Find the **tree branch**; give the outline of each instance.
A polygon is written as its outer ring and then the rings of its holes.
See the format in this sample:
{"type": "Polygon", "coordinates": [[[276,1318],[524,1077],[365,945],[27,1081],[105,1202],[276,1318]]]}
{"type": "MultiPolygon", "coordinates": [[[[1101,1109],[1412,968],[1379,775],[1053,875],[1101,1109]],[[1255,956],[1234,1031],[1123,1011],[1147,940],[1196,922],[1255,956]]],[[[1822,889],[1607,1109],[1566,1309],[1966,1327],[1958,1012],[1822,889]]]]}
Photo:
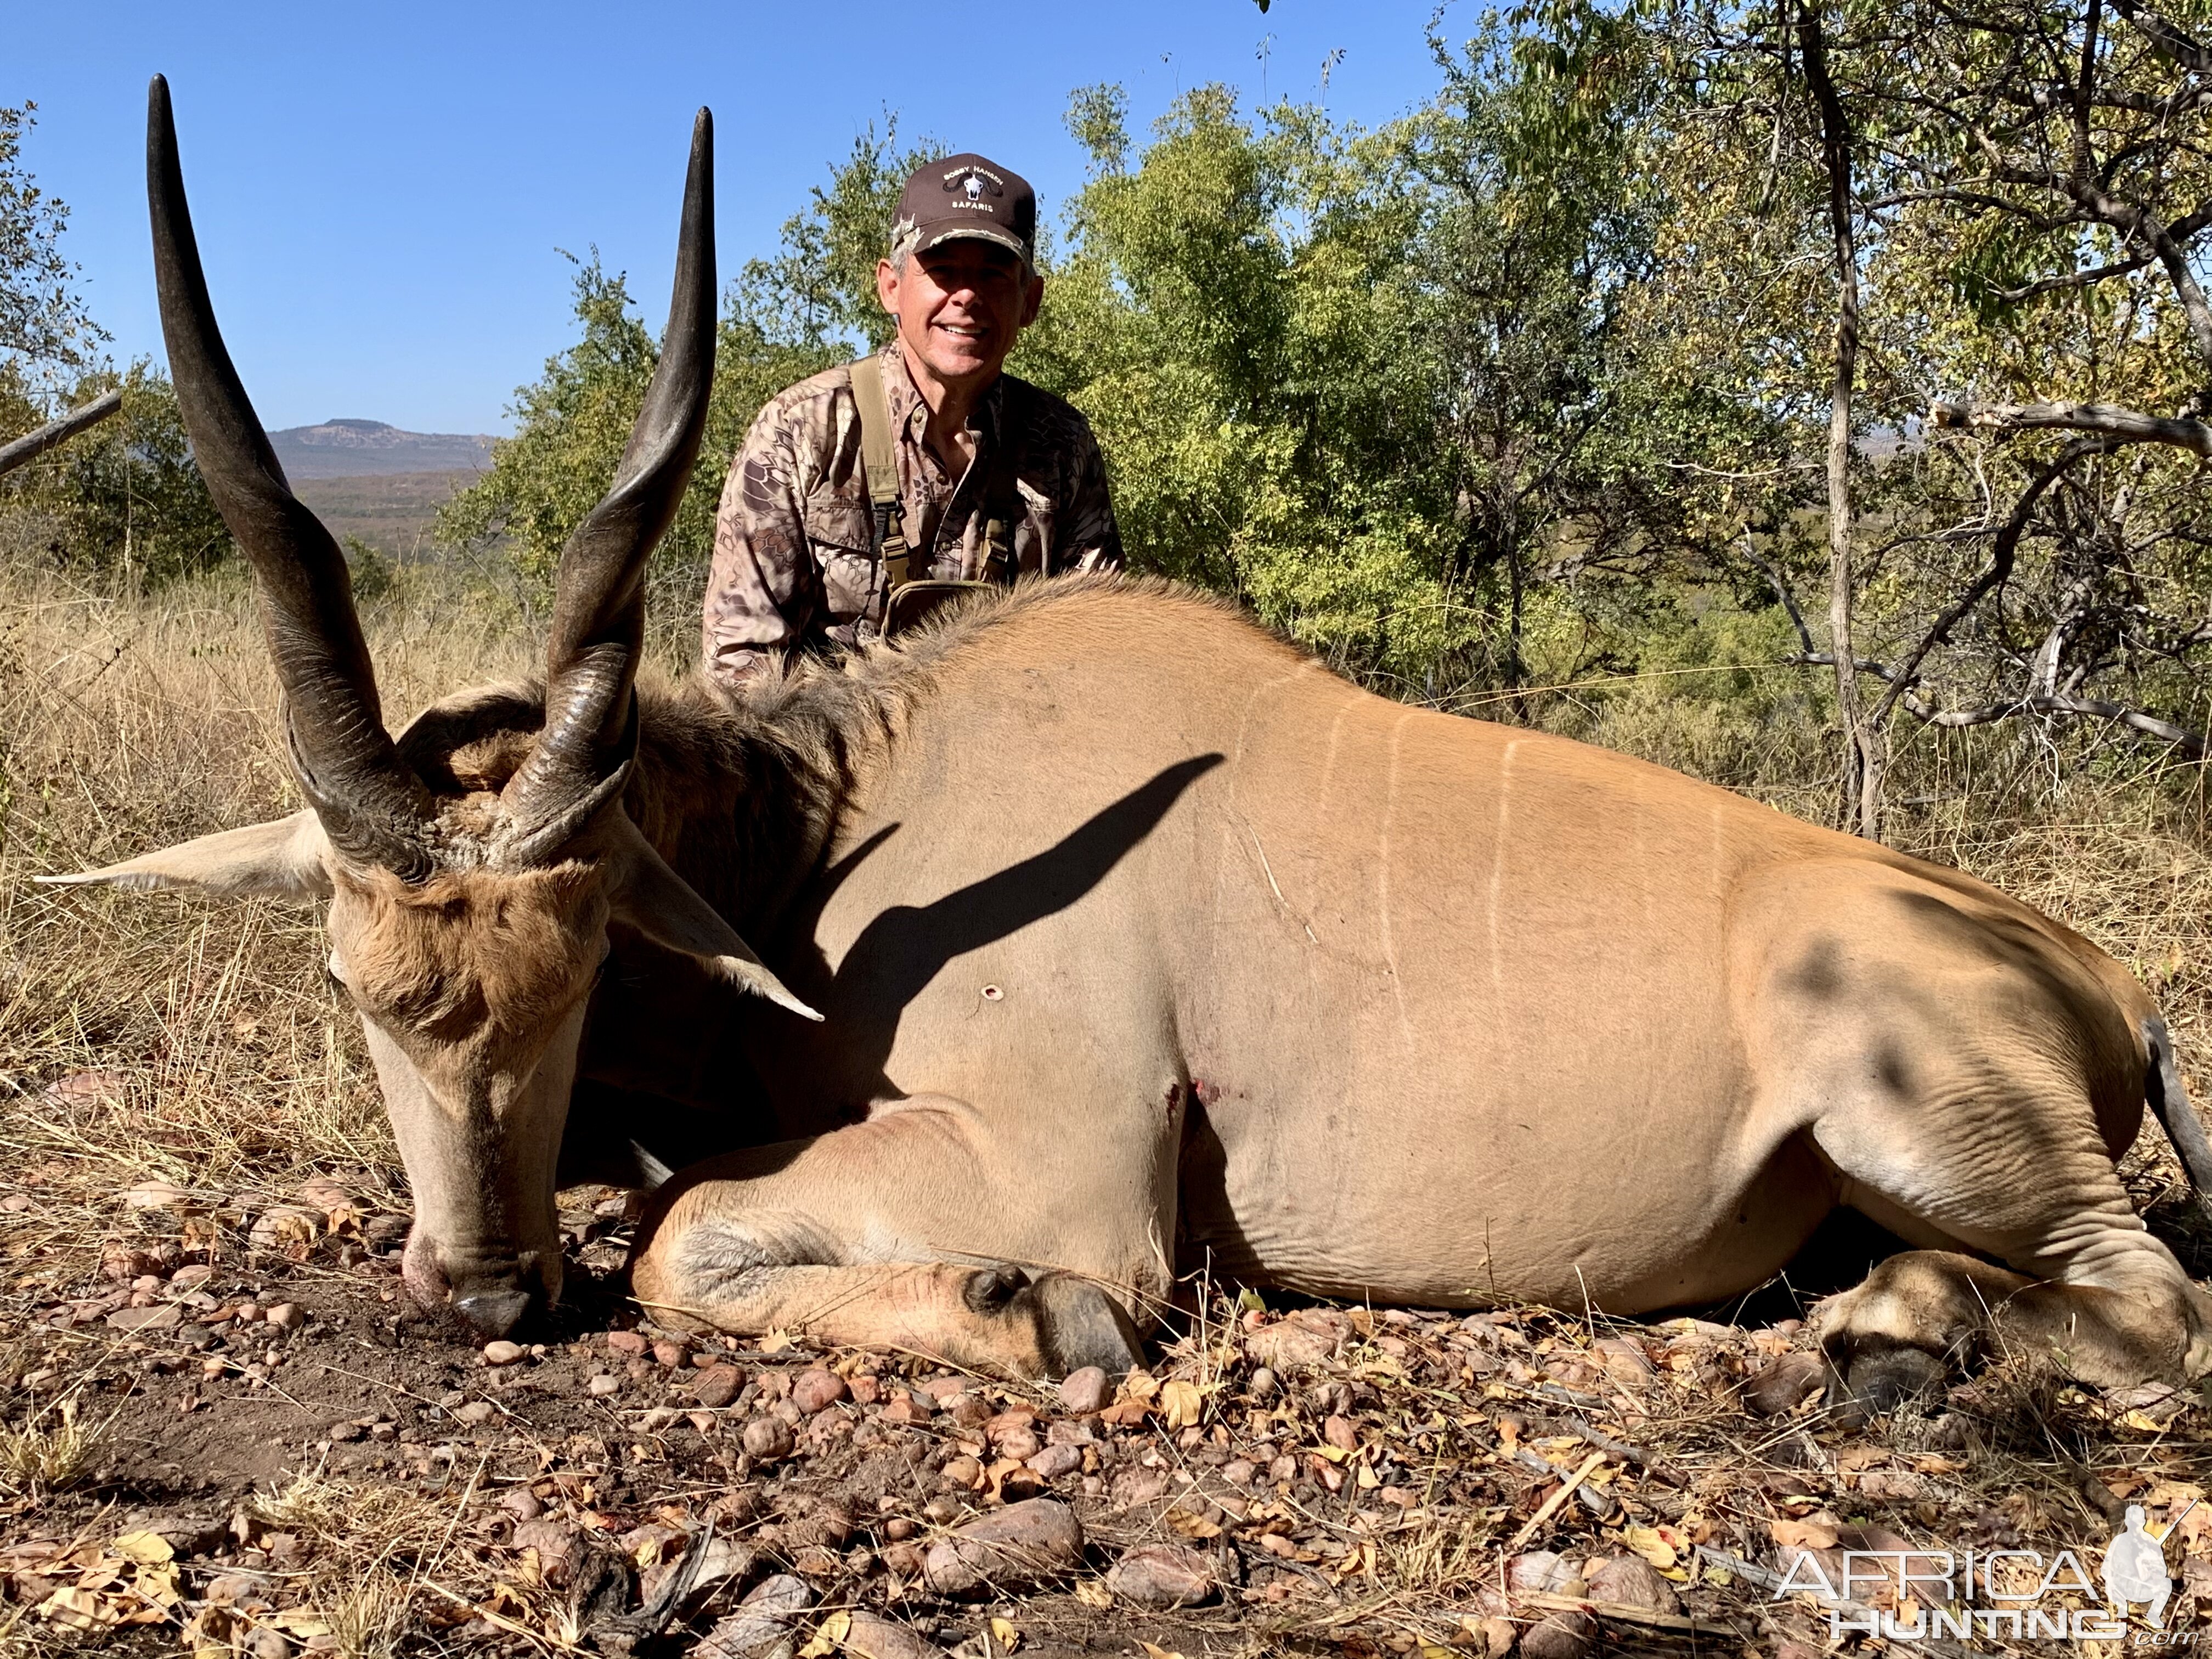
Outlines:
{"type": "Polygon", "coordinates": [[[122,407],[122,392],[111,392],[65,416],[0,447],[0,475],[27,463],[116,413],[122,407]]]}
{"type": "MultiPolygon", "coordinates": [[[[1937,709],[1909,690],[1899,699],[1899,705],[1926,724],[1956,729],[1984,725],[2032,714],[2062,714],[2111,720],[2174,744],[2191,761],[2205,759],[2207,742],[2201,734],[2157,716],[2111,701],[2067,695],[2028,696],[1957,709],[1937,709]]],[[[1853,665],[1859,672],[1893,684],[1897,671],[1873,659],[1856,659],[1853,665]]],[[[1814,653],[1784,659],[1794,665],[1833,667],[1836,659],[1832,653],[1814,653]]]]}
{"type": "Polygon", "coordinates": [[[2059,401],[2029,404],[1982,404],[1940,401],[1930,404],[1929,423],[1935,429],[1978,429],[2004,434],[2033,429],[2059,429],[2097,433],[2129,442],[2158,442],[2184,448],[2200,457],[2212,456],[2212,423],[2191,419],[2155,416],[2115,405],[2059,401]]]}
{"type": "Polygon", "coordinates": [[[1879,722],[1912,690],[1923,661],[1934,648],[1948,641],[1953,629],[1986,594],[2008,578],[2014,564],[2018,544],[2041,496],[2077,461],[2094,454],[2110,453],[2118,443],[2113,439],[2079,440],[2043,468],[2020,498],[1996,539],[1988,564],[1960,596],[1942,612],[1893,678],[1872,717],[1879,722]]]}
{"type": "Polygon", "coordinates": [[[2162,16],[2139,3],[2139,0],[2111,0],[2112,7],[2152,44],[2165,52],[2188,70],[2199,74],[2212,73],[2212,53],[2162,16]]]}
{"type": "Polygon", "coordinates": [[[2087,287],[2116,276],[2129,275],[2153,263],[2152,256],[2145,255],[2129,260],[2065,276],[2040,279],[2016,289],[1991,290],[1995,297],[2015,304],[2044,294],[2087,287]]]}

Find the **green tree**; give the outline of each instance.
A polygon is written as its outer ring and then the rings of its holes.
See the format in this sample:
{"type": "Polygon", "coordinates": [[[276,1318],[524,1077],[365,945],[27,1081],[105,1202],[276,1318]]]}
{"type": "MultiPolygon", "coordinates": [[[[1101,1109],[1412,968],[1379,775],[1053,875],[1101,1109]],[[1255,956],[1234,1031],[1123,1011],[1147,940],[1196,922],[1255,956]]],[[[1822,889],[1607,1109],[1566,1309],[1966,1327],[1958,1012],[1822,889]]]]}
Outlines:
{"type": "Polygon", "coordinates": [[[76,270],[58,246],[69,216],[66,204],[44,193],[21,162],[21,145],[35,125],[35,105],[27,102],[17,107],[0,106],[0,362],[11,362],[16,372],[30,378],[49,371],[80,368],[106,337],[87,313],[73,286],[76,270]]]}
{"type": "MultiPolygon", "coordinates": [[[[874,273],[902,179],[942,149],[930,145],[899,151],[894,120],[879,138],[871,128],[801,211],[786,222],[777,256],[748,263],[726,294],[708,424],[694,475],[665,546],[664,560],[680,569],[695,567],[710,555],[715,513],[728,464],[760,407],[783,387],[852,356],[889,336],[875,294],[874,273]]],[[[595,251],[577,266],[574,312],[581,337],[514,395],[515,437],[498,442],[487,475],[441,509],[437,534],[448,546],[483,548],[504,542],[525,576],[540,586],[549,580],[568,534],[605,492],[658,360],[658,343],[619,273],[608,274],[595,251]]]]}
{"type": "MultiPolygon", "coordinates": [[[[124,393],[121,412],[11,476],[7,496],[15,511],[37,521],[50,559],[74,568],[114,572],[134,582],[157,583],[208,570],[230,556],[234,546],[191,456],[188,440],[173,387],[167,378],[142,362],[122,372],[101,368],[69,385],[57,406],[77,406],[118,388],[124,393]]],[[[26,401],[26,414],[44,416],[26,401]]]]}

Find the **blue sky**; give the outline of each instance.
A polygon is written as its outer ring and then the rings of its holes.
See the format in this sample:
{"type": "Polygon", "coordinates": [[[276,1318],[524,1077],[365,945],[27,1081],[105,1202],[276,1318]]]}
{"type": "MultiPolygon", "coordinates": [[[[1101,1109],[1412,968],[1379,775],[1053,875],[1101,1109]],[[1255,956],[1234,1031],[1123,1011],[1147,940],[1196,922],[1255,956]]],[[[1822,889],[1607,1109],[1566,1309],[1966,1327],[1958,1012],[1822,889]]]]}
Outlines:
{"type": "MultiPolygon", "coordinates": [[[[610,267],[627,270],[656,328],[665,305],[690,114],[703,102],[717,118],[719,255],[724,274],[775,246],[778,227],[867,125],[896,108],[904,131],[982,151],[1031,177],[1048,216],[1080,179],[1082,158],[1060,119],[1071,88],[1103,80],[1123,83],[1139,127],[1190,85],[1225,80],[1257,102],[1267,35],[1267,93],[1316,97],[1324,57],[1342,51],[1327,89],[1331,112],[1370,125],[1412,108],[1436,83],[1422,37],[1432,0],[1277,0],[1264,17],[1252,0],[1167,0],[1021,6],[661,4],[376,5],[26,3],[8,7],[0,103],[40,106],[24,162],[72,211],[64,244],[118,356],[161,356],[142,196],[145,85],[155,70],[170,76],[195,217],[220,317],[247,386],[272,428],[351,415],[435,431],[505,431],[507,399],[569,336],[570,267],[554,251],[599,246],[610,267]]],[[[1469,33],[1476,14],[1464,2],[1450,20],[1455,36],[1469,33]]]]}

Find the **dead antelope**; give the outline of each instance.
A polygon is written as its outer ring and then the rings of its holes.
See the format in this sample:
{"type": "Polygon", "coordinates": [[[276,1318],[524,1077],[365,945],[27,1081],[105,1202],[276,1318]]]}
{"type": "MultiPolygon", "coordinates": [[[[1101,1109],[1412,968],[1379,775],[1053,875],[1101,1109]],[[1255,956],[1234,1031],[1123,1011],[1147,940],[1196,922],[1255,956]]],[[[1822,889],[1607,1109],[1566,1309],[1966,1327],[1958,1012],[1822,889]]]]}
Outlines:
{"type": "Polygon", "coordinates": [[[2112,1163],[2156,1104],[2201,1184],[2212,1168],[2152,1002],[2114,963],[2074,933],[1973,880],[1800,822],[1662,769],[1541,734],[1407,708],[1364,693],[1218,605],[1158,583],[1084,578],[1027,587],[917,635],[732,698],[708,689],[635,692],[643,563],[668,520],[698,441],[713,340],[706,127],[701,118],[666,349],[615,486],[563,555],[544,687],[459,696],[388,738],[337,549],[288,491],[216,333],[186,218],[165,94],[155,83],[150,166],[164,327],[200,464],[260,583],[305,811],[70,879],[329,898],[332,968],[359,1007],[418,1203],[407,1281],[493,1333],[559,1291],[555,1155],[594,1103],[718,1104],[753,1146],[686,1170],[657,1194],[633,1263],[635,1291],[665,1320],[913,1347],[1031,1373],[1132,1358],[1139,1327],[1191,1268],[1312,1293],[1457,1307],[1518,1297],[1628,1314],[1736,1294],[1774,1274],[1832,1209],[1854,1206],[1915,1244],[1820,1310],[1828,1351],[1861,1389],[1893,1394],[1999,1336],[2050,1350],[2092,1382],[2196,1376],[2212,1366],[2207,1300],[2131,1210],[2112,1163]]]}

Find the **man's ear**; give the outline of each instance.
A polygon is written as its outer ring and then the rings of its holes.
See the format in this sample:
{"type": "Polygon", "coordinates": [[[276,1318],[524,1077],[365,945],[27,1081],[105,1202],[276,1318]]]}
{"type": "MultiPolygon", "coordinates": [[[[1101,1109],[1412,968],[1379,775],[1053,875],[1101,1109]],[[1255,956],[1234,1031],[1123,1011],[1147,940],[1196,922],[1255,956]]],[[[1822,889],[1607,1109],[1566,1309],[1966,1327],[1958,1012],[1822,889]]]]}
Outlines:
{"type": "Polygon", "coordinates": [[[102,885],[142,890],[182,889],[222,896],[266,896],[302,901],[329,896],[331,885],[324,860],[329,842],[312,810],[303,810],[288,817],[204,836],[95,871],[36,878],[49,885],[102,885]]]}
{"type": "Polygon", "coordinates": [[[793,994],[729,923],[661,859],[625,815],[618,810],[610,815],[617,841],[610,861],[615,873],[609,896],[611,917],[665,947],[696,957],[725,979],[809,1019],[819,1021],[823,1017],[793,994]]]}

